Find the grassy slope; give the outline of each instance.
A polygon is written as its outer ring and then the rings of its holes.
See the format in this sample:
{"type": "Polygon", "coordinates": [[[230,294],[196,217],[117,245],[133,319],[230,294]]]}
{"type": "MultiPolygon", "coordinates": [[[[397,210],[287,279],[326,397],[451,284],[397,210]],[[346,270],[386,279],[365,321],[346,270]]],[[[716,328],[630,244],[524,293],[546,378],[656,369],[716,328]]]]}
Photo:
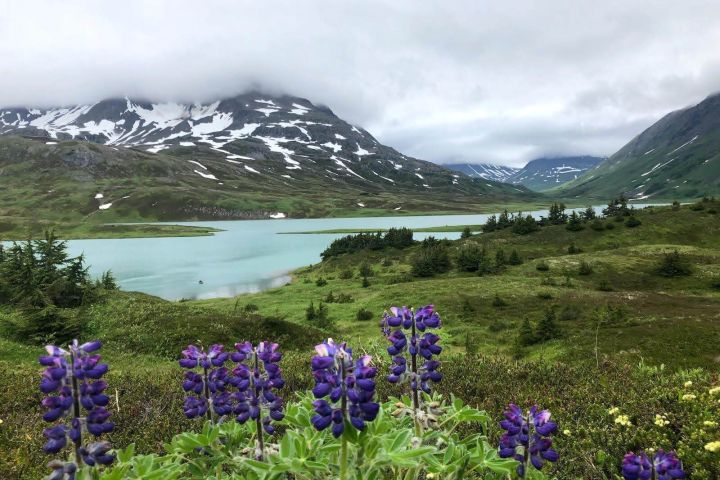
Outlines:
{"type": "MultiPolygon", "coordinates": [[[[493,211],[506,202],[540,204],[545,200],[541,196],[509,185],[461,179],[458,185],[449,184],[439,173],[436,180],[429,179],[432,189],[417,189],[408,183],[390,188],[381,183],[368,182],[354,178],[343,178],[333,181],[310,169],[295,172],[293,181],[285,178],[284,162],[273,159],[257,160],[266,173],[252,174],[208,150],[175,149],[155,155],[135,149],[116,148],[86,142],[66,141],[48,146],[42,141],[10,136],[0,136],[0,234],[26,235],[28,229],[39,223],[80,226],[72,229],[79,235],[90,225],[124,222],[180,221],[267,218],[273,213],[282,212],[293,218],[462,213],[493,211]],[[194,171],[198,167],[189,160],[202,162],[218,180],[203,178],[194,171]],[[99,210],[99,205],[113,203],[108,209],[99,210]],[[100,192],[103,198],[94,198],[100,192]]],[[[417,180],[411,172],[408,176],[417,180]]]]}
{"type": "Polygon", "coordinates": [[[328,292],[352,294],[356,301],[350,304],[328,304],[330,316],[338,321],[342,335],[377,337],[376,321],[358,323],[354,314],[361,307],[370,309],[378,318],[385,307],[400,303],[415,305],[434,302],[444,315],[446,328],[444,334],[456,350],[464,350],[467,340],[480,351],[511,353],[517,325],[526,317],[537,322],[548,307],[556,306],[565,338],[531,348],[528,353],[532,357],[575,359],[594,359],[594,336],[597,323],[596,311],[609,305],[623,309],[623,318],[612,325],[601,325],[598,342],[601,355],[633,362],[641,360],[678,366],[718,365],[720,334],[720,291],[710,285],[720,279],[720,245],[716,242],[720,231],[720,216],[683,207],[679,212],[663,207],[654,207],[638,214],[643,224],[633,229],[608,219],[616,228],[600,232],[587,228],[580,232],[569,232],[562,226],[548,227],[528,236],[519,236],[507,231],[476,236],[469,240],[486,244],[492,256],[500,246],[507,254],[515,248],[526,261],[523,265],[507,267],[501,274],[480,277],[470,273],[453,272],[430,279],[410,279],[408,260],[413,251],[373,252],[338,258],[297,271],[293,282],[283,287],[234,299],[216,299],[199,302],[222,309],[233,308],[236,302],[257,304],[261,313],[282,315],[293,321],[302,322],[310,299],[317,304],[328,292]],[[654,269],[662,254],[677,248],[695,263],[693,276],[684,278],[665,278],[655,274],[654,269]],[[356,266],[365,259],[372,263],[376,273],[369,288],[361,288],[356,266]],[[595,272],[587,276],[578,275],[580,261],[590,262],[595,272]],[[353,267],[357,277],[347,280],[340,279],[340,271],[353,267]],[[539,259],[545,259],[550,266],[550,272],[539,272],[535,267],[539,259]],[[572,243],[584,250],[582,254],[568,255],[567,248],[572,243]],[[509,304],[505,307],[492,307],[496,293],[509,304]],[[319,287],[314,283],[320,276],[328,281],[327,286],[319,287]],[[597,289],[603,281],[614,290],[607,292],[597,289]],[[392,259],[392,267],[380,266],[384,258],[392,259]],[[566,275],[570,280],[570,287],[564,286],[566,275]]]}
{"type": "Polygon", "coordinates": [[[46,229],[53,229],[58,237],[64,239],[92,239],[125,238],[172,237],[185,236],[204,236],[211,235],[221,230],[209,227],[165,224],[98,224],[66,222],[37,221],[25,222],[17,222],[13,219],[4,219],[0,217],[0,238],[5,241],[12,240],[25,240],[29,238],[42,238],[46,229]]]}

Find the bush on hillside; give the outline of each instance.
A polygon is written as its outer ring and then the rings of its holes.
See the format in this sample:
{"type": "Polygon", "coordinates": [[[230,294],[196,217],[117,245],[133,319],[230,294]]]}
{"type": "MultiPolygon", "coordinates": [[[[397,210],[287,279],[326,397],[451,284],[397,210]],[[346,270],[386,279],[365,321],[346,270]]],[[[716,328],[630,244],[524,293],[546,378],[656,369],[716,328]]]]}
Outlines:
{"type": "Polygon", "coordinates": [[[447,244],[432,237],[427,237],[421,244],[418,250],[411,260],[412,270],[413,275],[419,277],[428,277],[447,272],[451,267],[451,263],[447,244]]]}
{"type": "Polygon", "coordinates": [[[633,228],[640,226],[643,223],[634,216],[629,216],[625,222],[626,227],[633,228]]]}
{"type": "Polygon", "coordinates": [[[581,261],[579,265],[578,270],[579,275],[583,275],[584,276],[592,274],[594,270],[592,266],[589,262],[585,261],[581,261]]]}
{"type": "Polygon", "coordinates": [[[692,269],[688,260],[675,249],[673,252],[665,253],[656,268],[656,271],[659,275],[667,277],[677,277],[690,275],[692,273],[692,269]]]}
{"type": "Polygon", "coordinates": [[[368,321],[373,319],[374,315],[371,311],[368,310],[363,307],[358,310],[356,314],[356,320],[359,321],[368,321]]]}
{"type": "Polygon", "coordinates": [[[523,262],[521,258],[516,249],[513,249],[508,259],[507,263],[510,265],[521,265],[523,262]]]}
{"type": "Polygon", "coordinates": [[[485,260],[486,254],[485,247],[481,248],[477,243],[470,242],[461,246],[458,250],[455,261],[458,270],[466,272],[474,272],[478,270],[481,263],[485,260]]]}

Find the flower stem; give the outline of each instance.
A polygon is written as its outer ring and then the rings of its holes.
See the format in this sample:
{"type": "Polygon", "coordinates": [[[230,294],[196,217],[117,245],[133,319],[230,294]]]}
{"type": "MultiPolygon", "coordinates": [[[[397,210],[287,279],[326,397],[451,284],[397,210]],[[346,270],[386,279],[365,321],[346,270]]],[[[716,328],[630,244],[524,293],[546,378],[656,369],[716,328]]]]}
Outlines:
{"type": "Polygon", "coordinates": [[[524,459],[524,465],[523,474],[520,478],[526,478],[530,465],[530,452],[529,454],[530,438],[531,433],[530,430],[530,423],[531,419],[530,412],[528,412],[527,420],[528,432],[528,438],[527,442],[524,446],[524,453],[523,451],[524,459]]]}
{"type": "Polygon", "coordinates": [[[258,446],[259,453],[256,460],[263,461],[264,455],[264,442],[261,413],[259,400],[261,393],[255,382],[256,375],[259,375],[259,365],[257,349],[254,349],[254,371],[251,379],[252,385],[255,391],[255,396],[258,401],[258,414],[256,419],[256,423],[258,446]]]}
{"type": "Polygon", "coordinates": [[[208,368],[203,366],[204,375],[203,380],[203,384],[204,394],[207,404],[206,416],[208,420],[212,423],[212,403],[210,396],[209,387],[208,368]]]}
{"type": "Polygon", "coordinates": [[[346,480],[347,478],[348,455],[347,442],[345,435],[343,435],[341,442],[341,447],[340,470],[340,480],[346,480]]]}
{"type": "MultiPolygon", "coordinates": [[[[340,359],[341,377],[341,388],[342,392],[341,399],[341,406],[343,422],[346,422],[347,402],[347,391],[346,378],[345,359],[344,356],[340,359]]],[[[340,480],[346,480],[347,476],[348,459],[347,444],[346,432],[343,431],[341,442],[340,474],[340,480]]],[[[347,429],[347,424],[343,426],[347,429]]]]}
{"type": "Polygon", "coordinates": [[[412,349],[411,356],[411,367],[413,376],[411,384],[413,405],[413,412],[415,427],[415,434],[417,437],[421,437],[422,431],[418,418],[419,404],[419,399],[418,384],[419,380],[417,368],[417,347],[416,328],[415,317],[413,313],[411,332],[411,345],[412,349]]]}
{"type": "Polygon", "coordinates": [[[78,380],[75,374],[75,352],[70,348],[70,371],[72,387],[73,403],[73,420],[77,420],[77,437],[74,442],[75,446],[75,460],[78,467],[81,467],[83,463],[82,456],[80,453],[80,449],[82,444],[82,423],[80,419],[80,403],[79,399],[80,395],[78,380]]]}

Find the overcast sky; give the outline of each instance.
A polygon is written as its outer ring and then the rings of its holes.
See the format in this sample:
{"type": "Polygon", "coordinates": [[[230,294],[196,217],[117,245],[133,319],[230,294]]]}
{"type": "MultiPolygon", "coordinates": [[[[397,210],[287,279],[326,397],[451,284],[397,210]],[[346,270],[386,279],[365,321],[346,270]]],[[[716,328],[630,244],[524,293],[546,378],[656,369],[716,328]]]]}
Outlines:
{"type": "Polygon", "coordinates": [[[330,106],[340,117],[366,128],[381,141],[407,154],[440,163],[487,162],[517,165],[542,155],[583,154],[609,155],[668,111],[698,102],[720,88],[720,0],[468,0],[184,1],[147,1],[0,0],[0,105],[43,106],[87,102],[124,94],[152,99],[203,101],[239,93],[251,87],[297,95],[330,106]]]}

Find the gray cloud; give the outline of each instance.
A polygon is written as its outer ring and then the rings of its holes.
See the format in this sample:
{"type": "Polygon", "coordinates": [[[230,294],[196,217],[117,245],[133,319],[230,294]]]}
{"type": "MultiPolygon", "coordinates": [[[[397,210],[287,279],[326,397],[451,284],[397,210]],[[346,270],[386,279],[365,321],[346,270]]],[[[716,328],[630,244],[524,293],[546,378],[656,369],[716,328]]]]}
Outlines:
{"type": "Polygon", "coordinates": [[[487,161],[518,165],[536,156],[554,154],[611,154],[667,111],[694,103],[720,88],[720,4],[715,0],[609,0],[602,2],[584,0],[444,1],[380,0],[236,1],[32,1],[0,0],[0,105],[59,105],[124,95],[160,100],[208,100],[259,87],[273,93],[291,93],[329,106],[341,117],[366,127],[382,141],[407,154],[441,163],[487,161]]]}

